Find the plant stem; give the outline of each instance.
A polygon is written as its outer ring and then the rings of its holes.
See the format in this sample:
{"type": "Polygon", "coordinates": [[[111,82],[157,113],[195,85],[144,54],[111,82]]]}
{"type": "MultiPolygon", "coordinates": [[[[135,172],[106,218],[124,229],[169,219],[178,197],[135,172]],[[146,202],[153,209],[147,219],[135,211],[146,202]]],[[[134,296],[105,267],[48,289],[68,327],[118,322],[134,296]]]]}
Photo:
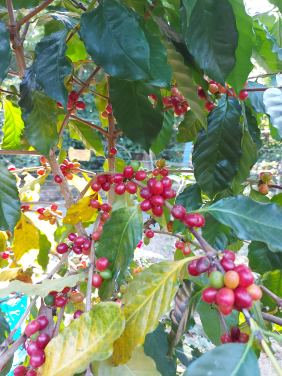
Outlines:
{"type": "MultiPolygon", "coordinates": [[[[108,101],[109,98],[104,96],[104,95],[101,94],[92,90],[91,88],[90,91],[90,92],[108,101]]],[[[74,81],[77,85],[82,86],[83,84],[76,79],[77,78],[72,77],[73,83],[74,81]]]]}
{"type": "Polygon", "coordinates": [[[271,322],[280,326],[282,326],[282,318],[277,317],[267,313],[261,312],[261,314],[264,320],[271,322]]]}
{"type": "Polygon", "coordinates": [[[12,150],[0,150],[0,156],[1,154],[8,155],[37,155],[41,156],[42,155],[38,152],[34,150],[35,151],[28,151],[12,150]]]}
{"type": "Polygon", "coordinates": [[[273,88],[282,89],[282,86],[279,87],[267,87],[251,88],[244,88],[243,90],[247,92],[265,91],[269,89],[275,89],[273,88]]]}
{"type": "Polygon", "coordinates": [[[61,323],[63,319],[64,313],[66,306],[62,307],[61,307],[58,315],[56,324],[52,337],[53,338],[58,335],[61,323]]]}
{"type": "MultiPolygon", "coordinates": [[[[0,88],[0,92],[7,93],[5,94],[15,95],[13,92],[0,88]]],[[[20,94],[15,94],[18,95],[20,97],[21,97],[20,94]]]]}
{"type": "Polygon", "coordinates": [[[8,301],[12,299],[16,299],[20,298],[26,294],[21,293],[23,294],[19,294],[15,296],[12,296],[12,297],[1,300],[0,299],[0,304],[6,301],[8,301]]]}
{"type": "Polygon", "coordinates": [[[17,76],[20,76],[20,73],[18,72],[12,71],[14,70],[9,70],[8,73],[9,74],[17,76]]]}
{"type": "Polygon", "coordinates": [[[98,126],[78,117],[74,115],[71,115],[70,117],[75,120],[79,121],[84,124],[102,133],[107,136],[108,134],[108,132],[104,129],[99,126],[98,126]]]}
{"type": "MultiPolygon", "coordinates": [[[[115,147],[116,145],[116,140],[117,136],[115,134],[115,128],[114,117],[113,113],[108,113],[108,136],[107,134],[108,140],[108,161],[109,171],[115,171],[115,155],[112,155],[109,153],[110,149],[115,147]]],[[[113,205],[115,194],[113,186],[112,185],[108,193],[108,201],[110,205],[113,205]]],[[[107,75],[107,79],[108,95],[109,97],[110,89],[110,77],[111,76],[107,75]]],[[[108,100],[108,104],[110,104],[110,100],[108,100]]]]}
{"type": "Polygon", "coordinates": [[[75,0],[71,0],[71,2],[73,2],[78,8],[83,10],[84,11],[88,10],[87,9],[82,3],[79,3],[75,0]]]}
{"type": "Polygon", "coordinates": [[[0,359],[0,369],[2,369],[8,361],[14,354],[19,347],[26,341],[28,337],[25,335],[21,335],[13,344],[10,348],[6,350],[4,354],[1,354],[0,359]]]}
{"type": "Polygon", "coordinates": [[[282,370],[279,364],[275,358],[271,350],[264,339],[262,338],[260,342],[262,346],[263,349],[268,356],[268,357],[270,360],[276,371],[279,376],[282,376],[282,370]]]}
{"type": "Polygon", "coordinates": [[[31,11],[28,15],[24,17],[18,22],[18,26],[20,27],[21,26],[24,24],[34,16],[44,9],[55,0],[48,0],[36,8],[31,11]]]}
{"type": "Polygon", "coordinates": [[[223,329],[224,333],[229,335],[229,331],[224,318],[223,314],[217,309],[217,311],[216,309],[219,319],[220,323],[223,329]]]}
{"type": "Polygon", "coordinates": [[[263,292],[264,292],[272,298],[276,303],[278,307],[281,307],[282,305],[282,299],[280,298],[264,286],[262,285],[260,286],[263,292]]]}

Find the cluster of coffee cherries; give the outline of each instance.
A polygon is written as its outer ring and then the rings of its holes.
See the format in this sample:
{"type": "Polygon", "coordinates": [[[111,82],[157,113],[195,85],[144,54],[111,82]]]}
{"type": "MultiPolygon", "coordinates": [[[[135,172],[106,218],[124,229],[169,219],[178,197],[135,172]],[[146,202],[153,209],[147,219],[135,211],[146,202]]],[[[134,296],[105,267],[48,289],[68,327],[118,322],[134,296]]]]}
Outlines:
{"type": "Polygon", "coordinates": [[[60,293],[56,291],[51,291],[44,299],[44,301],[47,306],[51,306],[59,308],[65,307],[69,302],[70,301],[74,303],[81,303],[85,299],[85,295],[81,292],[77,292],[76,290],[72,291],[70,290],[73,290],[69,287],[65,287],[60,293]]]}
{"type": "MultiPolygon", "coordinates": [[[[84,110],[86,107],[86,105],[84,101],[78,101],[78,93],[75,91],[71,91],[69,94],[67,106],[67,110],[72,110],[71,113],[72,114],[74,115],[77,111],[78,110],[84,110]]],[[[63,108],[63,105],[59,102],[57,102],[57,106],[60,108],[63,108]]]]}
{"type": "MultiPolygon", "coordinates": [[[[38,335],[35,341],[30,341],[26,348],[28,356],[30,356],[29,363],[32,369],[27,370],[26,366],[20,365],[14,369],[13,374],[15,376],[37,376],[37,372],[34,368],[40,367],[45,361],[45,354],[44,350],[50,341],[51,340],[50,336],[46,333],[42,333],[38,335]]],[[[24,331],[25,334],[29,337],[43,330],[48,326],[49,322],[48,318],[45,316],[39,316],[38,318],[28,323],[24,331]]]]}
{"type": "Polygon", "coordinates": [[[11,247],[7,247],[6,251],[5,251],[0,254],[1,259],[2,259],[4,260],[9,258],[10,256],[10,251],[12,251],[12,248],[11,247]]]}
{"type": "Polygon", "coordinates": [[[49,221],[50,224],[53,225],[56,223],[56,219],[58,215],[61,216],[62,214],[62,212],[58,210],[58,206],[56,205],[51,205],[50,208],[46,208],[42,207],[38,208],[36,211],[39,215],[38,214],[38,219],[40,220],[49,221]]]}
{"type": "Polygon", "coordinates": [[[42,176],[46,174],[46,169],[48,161],[46,157],[45,156],[41,156],[40,158],[40,162],[41,162],[43,166],[41,167],[37,170],[37,174],[40,176],[42,176]]]}
{"type": "Polygon", "coordinates": [[[189,243],[192,239],[191,235],[189,234],[185,234],[183,238],[183,242],[182,240],[177,241],[175,244],[175,246],[177,250],[181,250],[183,255],[186,256],[187,256],[191,253],[191,249],[190,248],[189,243]]]}
{"type": "Polygon", "coordinates": [[[269,172],[261,172],[259,175],[259,180],[258,189],[260,194],[266,195],[268,192],[268,188],[269,190],[268,184],[275,184],[272,180],[273,174],[269,172]]]}
{"type": "Polygon", "coordinates": [[[233,343],[247,343],[249,340],[249,335],[240,331],[239,327],[235,326],[232,326],[230,330],[230,335],[228,334],[222,334],[220,338],[221,343],[223,344],[235,342],[233,343]]]}
{"type": "Polygon", "coordinates": [[[211,285],[203,291],[202,298],[205,302],[212,304],[215,303],[223,315],[228,315],[232,312],[233,308],[239,311],[243,308],[250,309],[254,300],[260,300],[262,296],[262,292],[259,286],[254,283],[254,277],[251,270],[248,266],[242,264],[237,266],[234,265],[235,257],[235,253],[228,250],[221,252],[222,257],[220,264],[226,273],[222,274],[215,265],[211,265],[210,261],[208,257],[202,257],[197,260],[193,260],[188,266],[188,273],[193,276],[198,276],[206,271],[211,285]]]}
{"type": "MultiPolygon", "coordinates": [[[[60,166],[60,169],[62,173],[68,180],[72,180],[73,178],[73,174],[75,174],[79,172],[77,169],[81,166],[80,163],[75,160],[71,161],[68,161],[66,158],[60,166]]],[[[54,181],[59,184],[61,184],[63,180],[61,176],[60,175],[56,175],[54,178],[54,181]]]]}
{"type": "Polygon", "coordinates": [[[149,94],[148,96],[149,100],[152,104],[152,107],[155,108],[156,106],[155,102],[159,101],[158,100],[157,96],[154,94],[149,94]]]}
{"type": "Polygon", "coordinates": [[[164,106],[173,106],[174,108],[174,114],[178,116],[187,112],[189,106],[185,99],[184,95],[179,92],[178,88],[174,87],[171,91],[171,96],[167,96],[163,97],[162,101],[164,106]]]}
{"type": "Polygon", "coordinates": [[[105,109],[106,110],[101,112],[101,116],[103,119],[107,119],[108,118],[108,114],[111,114],[112,112],[112,106],[108,104],[105,109]]]}
{"type": "Polygon", "coordinates": [[[111,216],[110,211],[112,210],[112,206],[110,204],[106,203],[101,204],[98,200],[94,199],[92,200],[91,200],[89,205],[93,208],[98,210],[99,211],[103,211],[99,224],[96,231],[94,231],[91,235],[92,240],[97,241],[99,241],[100,236],[103,231],[103,227],[105,223],[111,216]]]}

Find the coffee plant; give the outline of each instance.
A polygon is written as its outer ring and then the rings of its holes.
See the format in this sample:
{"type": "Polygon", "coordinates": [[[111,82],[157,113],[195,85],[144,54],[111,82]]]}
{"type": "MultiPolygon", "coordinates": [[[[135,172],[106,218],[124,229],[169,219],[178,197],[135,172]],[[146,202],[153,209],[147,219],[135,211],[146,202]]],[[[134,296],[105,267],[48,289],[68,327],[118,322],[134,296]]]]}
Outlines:
{"type": "Polygon", "coordinates": [[[146,1],[88,0],[0,0],[0,62],[1,102],[5,119],[0,153],[4,155],[38,155],[38,167],[21,167],[0,164],[0,280],[0,303],[25,296],[31,300],[11,332],[5,316],[1,314],[0,376],[6,376],[11,370],[14,353],[20,348],[26,351],[25,360],[12,369],[14,376],[128,375],[145,376],[206,375],[227,376],[260,375],[258,359],[264,351],[280,376],[282,371],[270,348],[273,342],[282,343],[282,292],[281,287],[282,257],[282,189],[275,171],[261,171],[255,179],[249,179],[251,168],[256,164],[262,143],[261,127],[267,127],[273,139],[280,141],[282,137],[281,109],[282,103],[281,2],[271,0],[274,12],[252,17],[246,12],[243,0],[146,1]],[[77,160],[69,160],[62,141],[67,133],[105,160],[103,172],[85,171],[77,160]],[[169,142],[177,123],[177,142],[193,142],[193,170],[173,168],[168,161],[158,156],[169,142]],[[149,244],[155,236],[175,239],[174,259],[155,263],[135,258],[134,251],[149,244]],[[127,164],[117,156],[120,134],[148,153],[152,151],[157,158],[154,169],[148,170],[136,160],[127,164]],[[202,334],[214,345],[210,351],[200,351],[196,342],[189,342],[187,334],[192,332],[196,320],[202,324],[202,334]],[[53,186],[61,190],[61,201],[40,199],[40,189],[48,176],[54,179],[53,186]],[[88,113],[99,110],[100,125],[86,119],[88,113]],[[248,254],[248,265],[241,263],[237,253],[243,247],[248,254]],[[28,44],[30,32],[41,37],[35,48],[28,44]],[[7,85],[12,76],[16,76],[19,84],[7,85]],[[95,97],[96,110],[85,99],[95,97]],[[104,151],[101,136],[107,139],[108,147],[104,151]],[[90,74],[81,81],[81,70],[90,74]],[[255,76],[258,67],[266,73],[255,76]],[[35,179],[31,171],[38,172],[35,179]]]}

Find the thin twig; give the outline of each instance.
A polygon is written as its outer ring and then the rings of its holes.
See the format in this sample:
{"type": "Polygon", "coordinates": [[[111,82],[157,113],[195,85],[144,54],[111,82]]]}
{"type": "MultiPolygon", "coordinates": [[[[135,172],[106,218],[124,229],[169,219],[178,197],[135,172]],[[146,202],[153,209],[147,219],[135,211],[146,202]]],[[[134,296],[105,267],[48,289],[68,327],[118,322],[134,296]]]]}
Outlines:
{"type": "Polygon", "coordinates": [[[35,151],[28,151],[12,150],[0,150],[0,154],[9,155],[37,155],[41,156],[42,155],[38,152],[34,150],[35,151]]]}
{"type": "Polygon", "coordinates": [[[1,369],[5,366],[8,361],[14,354],[19,347],[26,341],[28,337],[25,335],[21,335],[13,344],[10,348],[5,351],[5,353],[0,356],[0,369],[1,369]]]}
{"type": "Polygon", "coordinates": [[[8,301],[12,299],[16,299],[20,298],[26,294],[21,293],[23,294],[21,294],[15,295],[11,297],[1,300],[0,299],[0,304],[6,301],[8,301]]]}
{"type": "Polygon", "coordinates": [[[104,129],[99,126],[98,126],[78,117],[74,115],[71,115],[71,118],[75,120],[79,121],[84,124],[102,133],[107,136],[108,134],[108,132],[104,129]]]}
{"type": "Polygon", "coordinates": [[[87,9],[82,3],[79,3],[75,0],[71,0],[71,2],[73,2],[78,8],[83,10],[84,11],[88,10],[87,9]]]}
{"type": "Polygon", "coordinates": [[[277,305],[278,307],[282,307],[282,299],[280,298],[268,289],[263,285],[260,286],[262,291],[272,298],[277,305]]]}
{"type": "MultiPolygon", "coordinates": [[[[90,91],[90,92],[106,100],[108,100],[108,97],[105,96],[97,92],[92,90],[91,88],[90,91]]],[[[73,82],[74,82],[78,85],[81,86],[84,84],[80,82],[75,78],[74,77],[72,78],[73,82]]]]}
{"type": "Polygon", "coordinates": [[[18,76],[20,76],[20,73],[12,70],[10,70],[9,69],[8,74],[18,76]]]}
{"type": "Polygon", "coordinates": [[[20,94],[16,94],[10,91],[0,88],[0,92],[1,92],[12,95],[18,95],[18,97],[21,97],[20,94]]]}
{"type": "Polygon", "coordinates": [[[267,313],[261,312],[262,318],[267,321],[271,322],[280,326],[282,326],[282,318],[277,317],[267,313]]]}
{"type": "Polygon", "coordinates": [[[277,73],[281,73],[281,72],[278,72],[274,73],[270,73],[262,74],[255,76],[248,77],[248,80],[252,79],[256,79],[257,78],[271,76],[279,74],[277,73]]]}
{"type": "Polygon", "coordinates": [[[62,307],[61,307],[57,318],[57,322],[55,327],[54,330],[52,337],[53,338],[58,335],[60,328],[61,323],[63,319],[64,313],[66,306],[62,307]]]}
{"type": "Polygon", "coordinates": [[[29,25],[33,22],[30,20],[28,20],[25,25],[21,36],[21,40],[23,43],[25,39],[29,28],[29,25]]]}
{"type": "Polygon", "coordinates": [[[32,10],[29,14],[21,19],[18,23],[18,27],[20,27],[33,17],[44,9],[55,0],[48,0],[36,8],[32,10]]]}
{"type": "MultiPolygon", "coordinates": [[[[170,233],[170,232],[158,230],[153,230],[154,233],[156,233],[172,236],[177,238],[181,240],[182,241],[184,241],[184,236],[179,235],[170,233]]],[[[199,243],[192,241],[187,242],[195,246],[200,249],[204,249],[203,248],[199,243]]]]}
{"type": "Polygon", "coordinates": [[[223,329],[225,334],[229,334],[229,331],[224,317],[222,313],[217,309],[216,309],[219,319],[221,325],[223,329]]]}

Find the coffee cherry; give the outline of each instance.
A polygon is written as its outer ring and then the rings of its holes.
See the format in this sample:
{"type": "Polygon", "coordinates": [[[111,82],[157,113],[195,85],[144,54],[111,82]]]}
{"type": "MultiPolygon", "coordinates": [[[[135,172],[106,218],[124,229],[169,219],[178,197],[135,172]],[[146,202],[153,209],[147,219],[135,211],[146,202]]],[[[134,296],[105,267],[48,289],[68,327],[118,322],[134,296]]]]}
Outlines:
{"type": "Polygon", "coordinates": [[[144,171],[137,171],[135,175],[135,179],[138,181],[144,181],[146,179],[147,175],[148,174],[144,171]]]}
{"type": "Polygon", "coordinates": [[[55,298],[58,294],[58,292],[56,291],[53,291],[49,292],[49,295],[55,296],[55,298]]]}
{"type": "Polygon", "coordinates": [[[210,262],[208,258],[206,257],[201,257],[201,258],[197,260],[196,267],[196,269],[200,274],[205,272],[209,269],[210,265],[210,262]]]}
{"type": "Polygon", "coordinates": [[[227,89],[221,85],[218,85],[218,91],[222,94],[226,94],[227,93],[227,89]]]}
{"type": "Polygon", "coordinates": [[[154,182],[154,183],[151,188],[154,195],[160,195],[163,191],[164,188],[162,183],[161,181],[158,181],[154,182]]]}
{"type": "Polygon", "coordinates": [[[152,207],[153,206],[150,200],[145,200],[141,203],[140,208],[141,210],[145,212],[149,211],[152,207]]]}
{"type": "Polygon", "coordinates": [[[145,246],[146,244],[146,246],[149,245],[150,241],[150,238],[145,237],[143,242],[145,246]]]}
{"type": "Polygon", "coordinates": [[[65,173],[64,175],[67,179],[68,180],[73,180],[73,174],[70,172],[65,173]]]}
{"type": "Polygon", "coordinates": [[[265,195],[268,193],[268,185],[266,184],[260,184],[258,189],[260,194],[265,195]]]}
{"type": "Polygon", "coordinates": [[[269,172],[261,172],[259,175],[259,179],[263,181],[265,183],[266,183],[270,182],[273,176],[273,174],[269,172]]]}
{"type": "Polygon", "coordinates": [[[54,301],[54,305],[57,307],[61,307],[60,308],[65,306],[67,304],[68,300],[64,295],[59,295],[61,296],[57,296],[54,301]]]}
{"type": "Polygon", "coordinates": [[[98,183],[102,185],[102,184],[106,182],[106,176],[104,175],[98,175],[96,180],[97,182],[98,183]]]}
{"type": "Polygon", "coordinates": [[[255,300],[260,300],[262,296],[262,291],[259,286],[255,285],[257,284],[253,284],[249,286],[246,289],[246,291],[250,294],[254,301],[255,300]]]}
{"type": "Polygon", "coordinates": [[[116,185],[114,189],[115,193],[119,195],[123,195],[125,193],[126,189],[126,185],[124,183],[120,183],[116,185]]]}
{"type": "Polygon", "coordinates": [[[111,105],[107,105],[105,109],[106,109],[107,113],[110,113],[108,114],[112,113],[112,106],[111,105]]]}
{"type": "Polygon", "coordinates": [[[214,271],[210,273],[209,278],[209,279],[211,286],[217,289],[221,289],[224,285],[224,278],[223,274],[219,271],[214,271]]]}
{"type": "Polygon", "coordinates": [[[36,370],[32,369],[31,369],[27,371],[26,376],[37,376],[37,374],[36,370]]]}
{"type": "Polygon", "coordinates": [[[37,170],[37,174],[41,176],[45,175],[46,171],[44,168],[40,168],[37,170]]]}
{"type": "Polygon", "coordinates": [[[138,188],[137,187],[135,183],[131,182],[130,182],[126,184],[126,188],[127,192],[131,194],[135,194],[136,193],[138,188]]]}
{"type": "Polygon", "coordinates": [[[244,91],[241,91],[239,94],[239,99],[241,100],[245,100],[248,96],[248,92],[244,91]]]}
{"type": "Polygon", "coordinates": [[[41,366],[45,361],[46,357],[45,358],[45,354],[43,350],[39,349],[34,352],[30,358],[29,362],[30,364],[33,368],[37,368],[41,366]]]}
{"type": "Polygon", "coordinates": [[[74,233],[70,233],[68,234],[68,238],[70,241],[74,241],[74,239],[78,236],[74,233]]]}
{"type": "Polygon", "coordinates": [[[92,278],[92,286],[96,288],[99,288],[101,286],[102,282],[102,277],[98,274],[94,274],[92,278]]]}
{"type": "Polygon", "coordinates": [[[167,169],[163,168],[160,170],[160,174],[164,177],[167,177],[169,175],[169,171],[167,169]]]}
{"type": "Polygon", "coordinates": [[[182,113],[182,106],[178,105],[177,106],[176,105],[174,109],[174,113],[176,116],[180,116],[182,113]]]}
{"type": "Polygon", "coordinates": [[[10,255],[8,254],[10,253],[4,252],[2,253],[1,254],[1,258],[4,259],[8,259],[10,255]]]}
{"type": "Polygon", "coordinates": [[[218,90],[218,86],[214,84],[210,84],[209,89],[209,90],[211,94],[215,94],[218,90]]]}
{"type": "Polygon", "coordinates": [[[253,303],[253,299],[249,293],[243,288],[242,287],[238,287],[234,292],[235,299],[235,303],[240,307],[249,309],[252,305],[253,303]]]}
{"type": "Polygon", "coordinates": [[[112,210],[112,206],[111,205],[107,203],[103,203],[101,206],[101,210],[102,210],[106,212],[110,212],[112,210]]]}
{"type": "Polygon", "coordinates": [[[104,222],[105,222],[111,217],[110,213],[106,212],[105,211],[102,215],[101,221],[102,220],[104,222]]]}
{"type": "Polygon", "coordinates": [[[226,287],[224,287],[217,291],[216,300],[219,306],[226,307],[234,306],[233,305],[235,300],[234,291],[226,287]]]}
{"type": "Polygon", "coordinates": [[[11,172],[16,170],[16,167],[13,165],[10,165],[6,168],[11,172]]]}
{"type": "Polygon", "coordinates": [[[52,211],[56,211],[58,208],[58,206],[56,205],[51,205],[51,207],[50,207],[52,211]]]}
{"type": "Polygon", "coordinates": [[[39,331],[41,331],[45,329],[48,325],[49,324],[49,320],[48,320],[47,316],[42,316],[44,315],[40,316],[35,320],[39,323],[40,327],[39,331]]]}
{"type": "Polygon", "coordinates": [[[30,322],[29,322],[26,327],[24,331],[24,332],[28,337],[33,335],[34,334],[38,331],[40,331],[40,323],[38,321],[34,320],[30,322]]]}
{"type": "Polygon", "coordinates": [[[143,199],[147,200],[151,198],[153,196],[153,192],[152,192],[151,188],[142,188],[140,191],[140,195],[143,199]]]}
{"type": "Polygon", "coordinates": [[[100,202],[98,200],[92,199],[94,200],[91,200],[89,205],[93,208],[96,209],[100,208],[100,202]]]}
{"type": "Polygon", "coordinates": [[[66,294],[70,292],[71,290],[71,288],[69,287],[65,287],[62,291],[63,294],[66,294]]]}
{"type": "Polygon", "coordinates": [[[162,100],[164,106],[168,106],[171,105],[171,97],[167,96],[165,97],[163,97],[162,100]]]}
{"type": "Polygon", "coordinates": [[[186,209],[183,206],[179,205],[175,205],[172,209],[171,213],[172,215],[175,219],[181,220],[185,217],[186,213],[186,209]]]}
{"type": "Polygon", "coordinates": [[[36,340],[36,344],[39,349],[44,349],[50,341],[51,340],[49,335],[47,333],[43,333],[39,335],[36,340]]]}
{"type": "Polygon", "coordinates": [[[112,176],[114,177],[112,179],[113,183],[114,183],[118,184],[123,182],[124,178],[123,174],[119,173],[116,174],[112,176]]]}
{"type": "Polygon", "coordinates": [[[231,336],[227,334],[222,334],[220,338],[220,340],[222,344],[231,343],[233,342],[231,336]]]}
{"type": "Polygon", "coordinates": [[[239,264],[241,265],[236,266],[234,270],[238,273],[239,271],[243,270],[243,269],[248,271],[251,272],[251,269],[247,266],[243,264],[239,264]]]}
{"type": "Polygon", "coordinates": [[[75,319],[79,318],[84,312],[81,310],[76,310],[74,313],[74,317],[73,315],[74,319],[75,319]]]}
{"type": "Polygon", "coordinates": [[[30,357],[34,351],[38,350],[38,347],[36,341],[33,341],[27,346],[26,351],[27,349],[27,353],[30,357]]]}
{"type": "Polygon", "coordinates": [[[128,166],[124,168],[123,173],[124,178],[129,179],[134,175],[134,171],[132,167],[130,166],[128,166]]]}
{"type": "Polygon", "coordinates": [[[111,270],[107,269],[105,270],[101,272],[100,273],[100,277],[101,275],[102,279],[110,279],[112,278],[112,274],[111,270]]]}
{"type": "Polygon", "coordinates": [[[180,99],[177,97],[172,97],[171,100],[171,105],[175,107],[179,105],[180,99]]]}
{"type": "Polygon", "coordinates": [[[176,191],[172,189],[168,188],[164,188],[164,189],[161,195],[162,195],[165,200],[175,198],[176,196],[176,191]]]}
{"type": "Polygon", "coordinates": [[[225,258],[226,258],[234,262],[236,257],[235,253],[231,251],[227,250],[221,252],[225,258]]]}
{"type": "Polygon", "coordinates": [[[231,337],[234,341],[239,339],[240,335],[240,330],[237,326],[233,326],[232,328],[231,326],[230,333],[231,337]]]}
{"type": "Polygon", "coordinates": [[[99,241],[99,240],[101,233],[98,231],[96,231],[92,233],[91,238],[95,241],[99,241]]]}
{"type": "Polygon", "coordinates": [[[14,370],[13,373],[14,376],[24,376],[26,371],[26,367],[22,365],[17,366],[14,370]]]}
{"type": "Polygon", "coordinates": [[[183,249],[185,244],[181,241],[177,241],[175,244],[175,246],[176,248],[181,250],[182,249],[183,249]]]}
{"type": "Polygon", "coordinates": [[[220,263],[225,271],[234,270],[235,268],[235,266],[234,262],[229,259],[228,259],[224,257],[220,262],[220,263]]]}
{"type": "Polygon", "coordinates": [[[83,101],[79,101],[75,102],[75,107],[79,110],[84,110],[86,107],[86,103],[83,101]]]}
{"type": "Polygon", "coordinates": [[[108,192],[109,191],[111,187],[111,183],[107,181],[108,182],[103,183],[101,186],[102,190],[106,192],[108,192]]]}
{"type": "Polygon", "coordinates": [[[201,274],[196,270],[196,266],[197,260],[194,260],[188,264],[188,269],[187,267],[188,273],[192,276],[198,276],[201,274]]]}
{"type": "Polygon", "coordinates": [[[204,91],[200,86],[198,89],[198,94],[199,98],[204,99],[206,99],[206,95],[204,91]]]}
{"type": "Polygon", "coordinates": [[[147,238],[153,238],[154,237],[154,233],[151,229],[147,229],[149,230],[146,230],[145,235],[147,238]]]}
{"type": "Polygon", "coordinates": [[[86,240],[83,245],[83,250],[88,251],[91,249],[91,241],[87,240],[86,240]]]}
{"type": "Polygon", "coordinates": [[[74,239],[74,244],[80,246],[82,246],[86,240],[87,239],[83,236],[79,236],[74,239]]]}
{"type": "Polygon", "coordinates": [[[72,102],[76,102],[78,99],[78,93],[75,91],[71,91],[69,94],[69,100],[72,102]]]}
{"type": "Polygon", "coordinates": [[[158,195],[154,195],[151,199],[151,202],[153,206],[159,207],[163,205],[164,205],[164,198],[162,196],[158,195]]]}
{"type": "Polygon", "coordinates": [[[218,306],[218,307],[220,311],[222,314],[227,316],[228,315],[232,313],[233,307],[232,305],[227,307],[219,305],[218,306]]]}
{"type": "Polygon", "coordinates": [[[103,257],[99,259],[98,258],[96,265],[96,267],[98,271],[102,271],[108,268],[109,264],[109,260],[107,258],[103,257]]]}
{"type": "Polygon", "coordinates": [[[44,299],[44,301],[47,306],[51,306],[54,302],[55,297],[49,294],[50,295],[47,295],[44,299]]]}
{"type": "Polygon", "coordinates": [[[84,300],[85,296],[83,293],[79,292],[75,293],[74,292],[71,296],[71,298],[70,298],[73,303],[80,303],[84,300]]]}
{"type": "Polygon", "coordinates": [[[232,270],[228,271],[227,272],[224,276],[224,282],[225,286],[231,289],[235,289],[239,284],[239,277],[238,273],[232,270]]]}
{"type": "Polygon", "coordinates": [[[208,278],[213,271],[218,271],[217,267],[214,265],[212,266],[210,266],[207,272],[207,273],[208,278]]]}
{"type": "Polygon", "coordinates": [[[91,188],[94,192],[98,192],[101,188],[101,184],[100,184],[96,181],[95,181],[91,184],[91,188]]]}
{"type": "Polygon", "coordinates": [[[166,166],[166,160],[163,158],[162,157],[159,161],[159,166],[157,166],[161,168],[166,166]]]}
{"type": "Polygon", "coordinates": [[[74,245],[72,249],[74,253],[80,255],[78,254],[82,254],[82,246],[74,245]]]}
{"type": "Polygon", "coordinates": [[[212,287],[208,287],[203,291],[202,298],[206,303],[215,303],[216,301],[216,297],[218,290],[212,287]]]}
{"type": "Polygon", "coordinates": [[[240,333],[239,339],[241,343],[247,343],[249,340],[249,335],[246,333],[240,333]]]}
{"type": "Polygon", "coordinates": [[[196,227],[198,223],[198,215],[193,213],[189,214],[186,214],[183,219],[184,223],[189,227],[196,227]]]}
{"type": "Polygon", "coordinates": [[[164,211],[162,206],[153,206],[152,209],[153,215],[155,215],[157,217],[161,217],[163,215],[164,211]]]}
{"type": "Polygon", "coordinates": [[[161,175],[160,174],[160,170],[159,169],[155,169],[152,171],[152,175],[155,176],[161,175]]]}
{"type": "Polygon", "coordinates": [[[186,256],[190,254],[191,253],[191,249],[190,249],[189,245],[186,244],[182,250],[182,254],[186,256]]]}
{"type": "Polygon", "coordinates": [[[45,156],[41,156],[40,158],[40,162],[43,164],[46,164],[48,161],[46,157],[45,156]]]}
{"type": "Polygon", "coordinates": [[[243,287],[245,288],[253,284],[254,280],[254,278],[253,274],[249,271],[245,269],[238,271],[239,279],[239,287],[243,287]]]}

